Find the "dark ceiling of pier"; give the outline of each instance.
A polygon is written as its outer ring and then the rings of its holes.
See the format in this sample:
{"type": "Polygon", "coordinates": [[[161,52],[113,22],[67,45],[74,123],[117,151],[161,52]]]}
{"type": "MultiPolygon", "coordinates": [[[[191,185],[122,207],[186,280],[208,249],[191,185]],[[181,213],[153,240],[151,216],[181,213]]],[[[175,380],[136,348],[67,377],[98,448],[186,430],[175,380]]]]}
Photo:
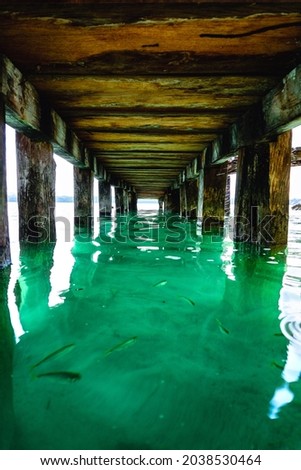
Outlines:
{"type": "Polygon", "coordinates": [[[111,174],[134,185],[141,197],[160,196],[178,176],[181,170],[226,128],[237,120],[248,108],[256,103],[288,73],[301,62],[301,2],[278,2],[181,1],[118,2],[109,1],[93,2],[83,1],[39,2],[0,2],[0,49],[21,71],[68,124],[111,174]]]}

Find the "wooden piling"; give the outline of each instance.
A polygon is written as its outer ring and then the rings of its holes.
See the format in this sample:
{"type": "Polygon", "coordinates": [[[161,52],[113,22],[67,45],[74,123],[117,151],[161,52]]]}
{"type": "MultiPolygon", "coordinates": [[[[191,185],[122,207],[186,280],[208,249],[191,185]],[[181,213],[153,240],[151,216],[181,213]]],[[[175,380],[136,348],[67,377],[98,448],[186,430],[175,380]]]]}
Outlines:
{"type": "Polygon", "coordinates": [[[175,189],[171,189],[165,194],[164,207],[166,214],[170,213],[177,214],[179,215],[181,211],[180,206],[180,189],[178,188],[173,188],[175,189]]]}
{"type": "Polygon", "coordinates": [[[4,99],[2,94],[0,94],[0,269],[5,268],[11,264],[10,242],[9,237],[8,217],[7,196],[6,164],[6,150],[5,127],[5,110],[4,99]]]}
{"type": "Polygon", "coordinates": [[[273,142],[259,144],[241,148],[239,152],[237,171],[235,205],[234,236],[235,241],[243,243],[247,242],[259,245],[285,245],[287,241],[289,208],[289,192],[291,149],[291,130],[281,135],[273,142]]]}
{"type": "Polygon", "coordinates": [[[74,226],[75,232],[83,231],[84,232],[91,232],[93,227],[93,175],[90,169],[80,168],[75,166],[74,169],[74,226]]]}
{"type": "Polygon", "coordinates": [[[137,203],[138,199],[137,194],[135,191],[130,191],[129,194],[129,212],[134,214],[137,213],[137,203]]]}
{"type": "Polygon", "coordinates": [[[224,225],[225,209],[226,181],[227,183],[227,164],[205,167],[204,172],[204,185],[203,208],[203,226],[205,230],[214,228],[218,229],[224,225]]]}
{"type": "Polygon", "coordinates": [[[16,132],[17,173],[18,196],[19,212],[19,237],[20,241],[26,241],[32,243],[37,243],[52,242],[56,240],[55,217],[55,163],[51,144],[47,142],[37,141],[33,141],[28,137],[21,133],[16,132]]]}
{"type": "Polygon", "coordinates": [[[98,186],[99,188],[99,214],[101,217],[106,216],[111,216],[112,208],[112,204],[111,187],[110,183],[106,181],[99,180],[98,186]]]}

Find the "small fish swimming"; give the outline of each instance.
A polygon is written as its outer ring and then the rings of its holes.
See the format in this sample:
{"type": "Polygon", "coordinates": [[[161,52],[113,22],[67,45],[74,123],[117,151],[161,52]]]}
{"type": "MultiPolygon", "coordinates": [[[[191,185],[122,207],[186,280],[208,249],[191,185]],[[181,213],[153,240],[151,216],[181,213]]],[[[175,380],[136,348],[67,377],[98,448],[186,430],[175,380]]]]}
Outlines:
{"type": "Polygon", "coordinates": [[[222,325],[222,324],[219,319],[216,319],[218,326],[221,332],[228,335],[230,334],[230,331],[222,325]]]}
{"type": "Polygon", "coordinates": [[[185,296],[180,296],[178,297],[184,300],[188,303],[193,306],[195,306],[195,302],[189,298],[185,296]]]}
{"type": "Polygon", "coordinates": [[[61,379],[65,380],[66,381],[73,382],[77,381],[81,379],[81,374],[76,372],[66,371],[51,371],[53,372],[48,372],[36,374],[36,378],[47,377],[61,379]]]}
{"type": "Polygon", "coordinates": [[[167,280],[164,280],[160,281],[154,284],[153,287],[158,287],[163,286],[167,284],[167,280]]]}
{"type": "Polygon", "coordinates": [[[107,356],[116,351],[120,351],[127,348],[135,343],[137,339],[137,335],[133,337],[128,339],[114,346],[106,351],[105,352],[105,356],[107,356]]]}
{"type": "Polygon", "coordinates": [[[75,346],[75,345],[76,344],[72,343],[62,347],[46,356],[42,359],[32,366],[32,370],[33,369],[37,367],[47,361],[53,358],[54,357],[63,355],[72,350],[75,346]]]}
{"type": "Polygon", "coordinates": [[[275,361],[273,361],[272,364],[273,366],[281,370],[285,369],[284,368],[284,366],[280,364],[275,361]]]}

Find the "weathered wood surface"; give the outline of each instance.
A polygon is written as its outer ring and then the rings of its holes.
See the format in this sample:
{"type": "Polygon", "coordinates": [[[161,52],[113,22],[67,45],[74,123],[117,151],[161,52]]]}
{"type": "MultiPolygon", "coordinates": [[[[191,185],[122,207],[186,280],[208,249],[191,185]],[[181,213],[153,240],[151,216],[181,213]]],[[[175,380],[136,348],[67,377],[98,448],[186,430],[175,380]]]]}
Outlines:
{"type": "Polygon", "coordinates": [[[260,104],[254,106],[243,115],[240,120],[234,124],[226,131],[221,134],[213,143],[208,152],[208,160],[217,161],[235,154],[239,148],[253,143],[274,140],[276,136],[301,124],[301,66],[298,66],[282,79],[281,83],[270,91],[263,99],[260,104]]]}
{"type": "MultiPolygon", "coordinates": [[[[96,2],[60,2],[54,6],[47,2],[38,6],[35,2],[3,2],[0,14],[0,39],[3,51],[19,68],[43,98],[43,107],[30,113],[27,109],[28,120],[38,120],[40,113],[45,132],[50,134],[56,152],[55,144],[67,159],[70,152],[75,164],[94,167],[94,158],[118,179],[126,179],[129,184],[139,188],[139,196],[162,196],[172,182],[178,180],[178,174],[212,142],[211,149],[208,153],[208,164],[237,152],[238,148],[271,138],[300,121],[300,87],[301,17],[300,2],[201,2],[140,2],[137,9],[137,2],[105,2],[105,6],[96,2]],[[54,114],[47,111],[47,106],[55,110],[80,141],[72,137],[69,131],[64,134],[62,123],[57,124],[56,132],[52,129],[55,119],[54,114]],[[166,160],[158,161],[160,151],[174,153],[174,158],[168,178],[165,172],[166,160]],[[159,169],[157,176],[147,170],[151,167],[159,169]],[[126,168],[128,172],[119,173],[120,168],[126,168]],[[136,152],[145,153],[141,160],[136,152]]],[[[18,103],[18,122],[24,123],[21,107],[18,103]]],[[[23,94],[17,91],[18,100],[23,94]]],[[[26,83],[25,96],[29,89],[26,83]]]]}
{"type": "Polygon", "coordinates": [[[6,153],[5,125],[5,117],[4,98],[2,94],[0,94],[0,269],[5,268],[11,264],[10,243],[9,236],[8,215],[7,198],[6,153]]]}
{"type": "Polygon", "coordinates": [[[186,199],[186,211],[188,218],[192,219],[196,219],[197,217],[198,195],[199,187],[198,183],[198,179],[196,176],[196,178],[185,181],[186,199]]]}
{"type": "Polygon", "coordinates": [[[209,230],[218,227],[222,227],[224,223],[225,211],[226,181],[227,183],[227,164],[208,167],[205,167],[204,173],[203,202],[203,223],[204,229],[209,230]]]}
{"type": "Polygon", "coordinates": [[[181,209],[180,188],[174,188],[176,189],[172,189],[167,192],[166,192],[164,200],[165,206],[165,210],[166,214],[175,214],[179,215],[181,211],[181,209]]]}
{"type": "Polygon", "coordinates": [[[264,143],[253,146],[242,148],[239,153],[237,172],[235,203],[234,234],[235,240],[243,243],[248,242],[259,245],[283,245],[287,243],[289,200],[290,162],[291,154],[291,131],[278,136],[277,141],[272,143],[264,143]]]}
{"type": "Polygon", "coordinates": [[[102,216],[110,216],[112,211],[112,202],[111,187],[110,183],[109,183],[105,181],[99,181],[98,183],[99,195],[99,215],[102,216]]]}
{"type": "Polygon", "coordinates": [[[30,138],[51,143],[55,152],[73,164],[80,167],[93,167],[93,156],[76,134],[72,130],[55,110],[51,108],[50,104],[44,101],[40,96],[36,89],[18,69],[13,64],[7,57],[0,55],[0,88],[5,100],[5,107],[6,123],[10,125],[30,138]]]}
{"type": "Polygon", "coordinates": [[[129,191],[128,195],[129,201],[129,212],[135,214],[137,211],[138,196],[136,192],[137,191],[129,191]]]}
{"type": "Polygon", "coordinates": [[[120,215],[122,215],[126,214],[129,210],[129,203],[128,192],[122,187],[115,187],[115,203],[116,213],[120,215]]]}
{"type": "Polygon", "coordinates": [[[16,132],[17,173],[18,194],[19,214],[19,237],[20,241],[26,241],[32,243],[39,243],[52,242],[56,240],[56,233],[54,216],[55,204],[55,170],[56,166],[51,145],[46,142],[41,142],[33,141],[28,137],[21,133],[16,132]]]}
{"type": "Polygon", "coordinates": [[[287,242],[289,215],[289,198],[290,180],[291,160],[292,132],[288,131],[278,136],[277,141],[270,143],[270,157],[269,180],[269,189],[270,195],[269,208],[269,212],[273,217],[269,225],[269,229],[273,237],[275,244],[281,244],[285,245],[287,242]]]}
{"type": "Polygon", "coordinates": [[[93,227],[93,175],[91,170],[83,168],[74,167],[74,220],[75,232],[91,232],[93,227]]]}

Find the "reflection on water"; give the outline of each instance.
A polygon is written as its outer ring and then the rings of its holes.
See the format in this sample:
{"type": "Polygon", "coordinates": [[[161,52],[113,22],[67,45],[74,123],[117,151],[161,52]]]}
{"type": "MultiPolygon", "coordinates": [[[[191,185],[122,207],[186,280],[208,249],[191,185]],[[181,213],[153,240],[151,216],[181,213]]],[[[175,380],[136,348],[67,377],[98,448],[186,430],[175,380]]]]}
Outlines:
{"type": "Polygon", "coordinates": [[[290,221],[290,227],[286,271],[283,280],[283,285],[280,292],[279,305],[280,314],[279,316],[281,333],[288,339],[287,356],[283,365],[283,370],[281,374],[282,382],[276,389],[270,403],[269,411],[268,415],[270,419],[276,419],[280,417],[280,409],[294,400],[294,393],[292,388],[299,380],[301,372],[301,268],[301,218],[295,214],[290,221]]]}
{"type": "Polygon", "coordinates": [[[299,428],[301,415],[299,373],[299,357],[301,257],[300,217],[291,226],[288,252],[266,249],[260,254],[238,251],[229,238],[198,237],[195,224],[176,218],[170,220],[154,212],[139,212],[138,217],[103,220],[93,237],[78,235],[71,243],[59,238],[55,246],[21,246],[20,259],[12,300],[18,307],[20,323],[24,331],[15,346],[13,378],[13,394],[16,429],[13,447],[20,449],[300,449],[299,433],[290,431],[299,428]]]}

